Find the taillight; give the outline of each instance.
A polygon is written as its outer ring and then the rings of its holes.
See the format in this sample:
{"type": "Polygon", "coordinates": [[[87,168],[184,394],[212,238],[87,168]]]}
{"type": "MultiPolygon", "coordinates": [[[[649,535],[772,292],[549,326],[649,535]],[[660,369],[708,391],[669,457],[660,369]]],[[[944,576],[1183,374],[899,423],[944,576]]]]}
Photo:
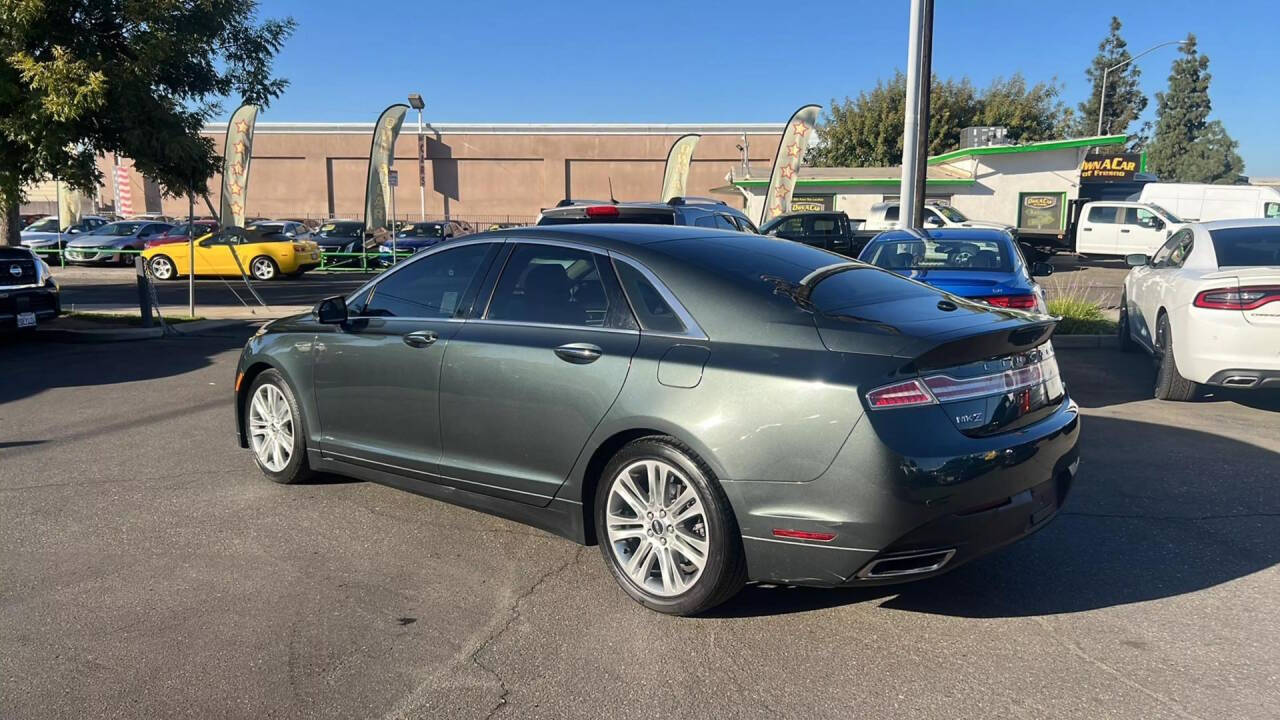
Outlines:
{"type": "Polygon", "coordinates": [[[591,206],[587,207],[585,212],[587,217],[603,217],[610,216],[614,217],[619,216],[619,209],[615,206],[591,206]]]}
{"type": "MultiPolygon", "coordinates": [[[[940,373],[877,388],[867,393],[867,399],[872,409],[914,406],[958,401],[1004,394],[1044,385],[1060,385],[1058,364],[1051,343],[1045,343],[1034,351],[1037,355],[1022,353],[1016,358],[1026,358],[1029,354],[1031,359],[1020,366],[1010,367],[1000,372],[973,377],[958,378],[940,373]]],[[[1010,359],[1006,363],[1011,364],[1016,360],[1010,359]]]]}
{"type": "Polygon", "coordinates": [[[1249,286],[1237,288],[1221,288],[1202,291],[1195,296],[1194,307],[1210,309],[1241,310],[1251,310],[1273,301],[1280,301],[1280,286],[1249,286]]]}
{"type": "Polygon", "coordinates": [[[880,409],[894,407],[904,407],[924,405],[936,402],[935,398],[919,380],[914,379],[881,387],[868,392],[867,399],[872,409],[880,409]]]}
{"type": "Polygon", "coordinates": [[[1032,294],[1019,295],[995,296],[977,298],[990,305],[997,307],[1017,309],[1034,309],[1037,305],[1036,297],[1032,294]]]}

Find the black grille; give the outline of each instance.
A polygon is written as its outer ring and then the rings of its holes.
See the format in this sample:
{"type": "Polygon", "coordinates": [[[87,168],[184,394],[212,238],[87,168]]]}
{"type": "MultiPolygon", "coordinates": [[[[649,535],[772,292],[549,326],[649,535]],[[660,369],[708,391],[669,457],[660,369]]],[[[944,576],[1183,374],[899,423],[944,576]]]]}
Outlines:
{"type": "Polygon", "coordinates": [[[42,290],[17,291],[15,294],[0,298],[0,315],[12,315],[22,312],[34,312],[41,313],[55,310],[57,306],[55,297],[52,293],[42,290]]]}
{"type": "Polygon", "coordinates": [[[28,259],[20,259],[16,260],[0,260],[0,287],[6,286],[23,285],[34,283],[36,279],[36,270],[35,261],[28,259]]]}

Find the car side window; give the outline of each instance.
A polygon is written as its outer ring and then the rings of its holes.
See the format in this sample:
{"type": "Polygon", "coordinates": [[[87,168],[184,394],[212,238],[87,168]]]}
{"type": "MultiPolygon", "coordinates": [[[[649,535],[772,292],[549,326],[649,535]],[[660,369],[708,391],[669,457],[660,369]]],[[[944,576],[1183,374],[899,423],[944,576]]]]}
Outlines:
{"type": "Polygon", "coordinates": [[[694,226],[712,228],[717,227],[715,217],[708,215],[703,215],[705,216],[700,216],[694,219],[694,226]]]}
{"type": "Polygon", "coordinates": [[[405,317],[442,319],[454,317],[464,310],[464,301],[479,283],[482,270],[488,266],[486,261],[493,246],[489,243],[479,243],[454,248],[423,257],[389,273],[373,286],[370,297],[358,311],[357,315],[369,317],[405,317]]]}
{"type": "Polygon", "coordinates": [[[1169,259],[1174,249],[1182,240],[1184,233],[1178,233],[1169,239],[1156,253],[1152,259],[1151,268],[1162,268],[1168,266],[1169,259]]]}
{"type": "Polygon", "coordinates": [[[885,222],[896,222],[899,218],[899,206],[893,205],[886,208],[884,218],[885,222]]]}
{"type": "Polygon", "coordinates": [[[728,217],[717,213],[714,217],[715,227],[728,230],[737,231],[739,230],[738,226],[728,217]]]}
{"type": "Polygon", "coordinates": [[[667,301],[642,272],[626,261],[620,260],[615,263],[621,283],[643,330],[647,331],[669,333],[683,333],[687,331],[686,326],[667,301]]]}
{"type": "Polygon", "coordinates": [[[1114,206],[1095,206],[1090,209],[1088,221],[1092,223],[1114,224],[1117,220],[1117,212],[1118,208],[1114,206]]]}
{"type": "Polygon", "coordinates": [[[1189,232],[1179,233],[1179,242],[1175,245],[1170,254],[1169,261],[1169,266],[1174,267],[1181,268],[1184,264],[1192,249],[1194,244],[1194,235],[1189,232]]]}
{"type": "Polygon", "coordinates": [[[741,231],[759,235],[759,231],[749,220],[739,217],[736,219],[741,231]]]}
{"type": "Polygon", "coordinates": [[[803,220],[799,217],[793,217],[778,225],[770,234],[781,236],[785,236],[784,233],[788,235],[798,235],[803,233],[803,220]]]}
{"type": "Polygon", "coordinates": [[[523,243],[517,245],[511,253],[499,279],[486,315],[487,319],[530,323],[598,327],[609,326],[610,299],[602,273],[612,272],[606,258],[585,250],[558,246],[523,243]]]}
{"type": "Polygon", "coordinates": [[[1139,208],[1128,208],[1125,217],[1125,224],[1138,226],[1146,228],[1154,228],[1157,224],[1155,215],[1149,211],[1139,208]]]}

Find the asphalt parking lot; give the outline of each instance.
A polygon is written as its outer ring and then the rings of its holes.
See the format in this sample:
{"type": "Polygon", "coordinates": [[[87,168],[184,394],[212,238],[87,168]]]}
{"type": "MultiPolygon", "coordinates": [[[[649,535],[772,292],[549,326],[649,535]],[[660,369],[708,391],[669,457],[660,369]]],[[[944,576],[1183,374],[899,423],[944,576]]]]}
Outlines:
{"type": "Polygon", "coordinates": [[[941,578],[894,588],[832,591],[752,587],[708,617],[680,620],[645,611],[616,588],[597,552],[520,525],[373,484],[339,479],[291,488],[268,483],[234,441],[229,399],[235,360],[248,329],[205,336],[108,345],[69,345],[9,341],[0,345],[0,627],[0,717],[560,717],[1272,718],[1280,716],[1280,571],[1279,399],[1243,394],[1175,405],[1148,399],[1152,372],[1143,358],[1105,350],[1060,350],[1064,374],[1084,414],[1081,475],[1063,514],[1038,535],[941,578]]]}

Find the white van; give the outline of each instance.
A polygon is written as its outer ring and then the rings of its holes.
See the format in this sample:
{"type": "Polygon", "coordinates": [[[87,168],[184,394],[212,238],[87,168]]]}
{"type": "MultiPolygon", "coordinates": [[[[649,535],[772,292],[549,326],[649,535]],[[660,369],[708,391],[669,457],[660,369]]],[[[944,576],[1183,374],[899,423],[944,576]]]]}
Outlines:
{"type": "Polygon", "coordinates": [[[1075,252],[1085,255],[1125,255],[1139,253],[1153,255],[1175,231],[1185,226],[1184,221],[1156,204],[1124,201],[1093,201],[1085,204],[1081,209],[1075,232],[1075,252]]]}
{"type": "Polygon", "coordinates": [[[1163,183],[1147,183],[1143,188],[1138,198],[1139,202],[1156,204],[1165,208],[1175,215],[1190,221],[1204,222],[1225,219],[1264,218],[1280,218],[1280,188],[1267,186],[1163,183]]]}

